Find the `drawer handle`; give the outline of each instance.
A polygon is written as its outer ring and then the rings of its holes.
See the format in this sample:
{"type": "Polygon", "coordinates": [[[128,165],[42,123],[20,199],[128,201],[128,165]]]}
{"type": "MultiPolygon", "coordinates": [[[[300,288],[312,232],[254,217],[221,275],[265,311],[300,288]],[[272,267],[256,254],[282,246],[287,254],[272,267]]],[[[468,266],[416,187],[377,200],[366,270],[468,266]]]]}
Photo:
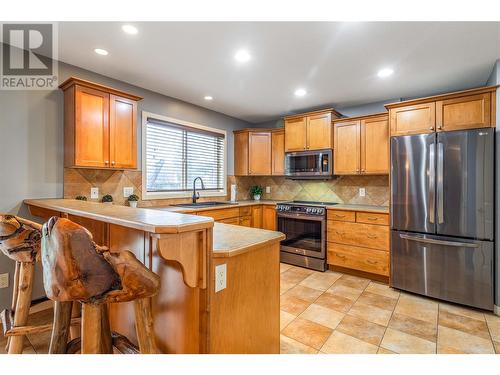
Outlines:
{"type": "Polygon", "coordinates": [[[376,235],[372,235],[368,233],[366,235],[368,238],[375,239],[379,237],[376,235]]]}
{"type": "Polygon", "coordinates": [[[378,219],[379,218],[369,217],[366,219],[372,221],[377,221],[378,219]]]}
{"type": "Polygon", "coordinates": [[[336,234],[341,236],[345,234],[345,232],[341,232],[336,230],[336,232],[335,230],[336,234]]]}
{"type": "Polygon", "coordinates": [[[335,214],[334,213],[335,217],[340,218],[345,218],[345,215],[341,215],[335,214]]]}
{"type": "Polygon", "coordinates": [[[368,258],[366,261],[366,262],[372,265],[375,265],[379,262],[369,260],[368,258]]]}
{"type": "Polygon", "coordinates": [[[339,258],[344,260],[347,258],[345,256],[338,254],[334,254],[339,258]]]}

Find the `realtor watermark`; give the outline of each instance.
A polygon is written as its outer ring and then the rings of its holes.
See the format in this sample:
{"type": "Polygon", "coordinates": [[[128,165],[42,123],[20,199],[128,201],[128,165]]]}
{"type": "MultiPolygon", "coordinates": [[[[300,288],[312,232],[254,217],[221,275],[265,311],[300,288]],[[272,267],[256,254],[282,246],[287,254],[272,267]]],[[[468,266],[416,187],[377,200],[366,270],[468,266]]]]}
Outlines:
{"type": "Polygon", "coordinates": [[[1,56],[0,61],[0,90],[50,90],[57,89],[58,76],[57,51],[57,24],[53,23],[0,23],[1,56]]]}

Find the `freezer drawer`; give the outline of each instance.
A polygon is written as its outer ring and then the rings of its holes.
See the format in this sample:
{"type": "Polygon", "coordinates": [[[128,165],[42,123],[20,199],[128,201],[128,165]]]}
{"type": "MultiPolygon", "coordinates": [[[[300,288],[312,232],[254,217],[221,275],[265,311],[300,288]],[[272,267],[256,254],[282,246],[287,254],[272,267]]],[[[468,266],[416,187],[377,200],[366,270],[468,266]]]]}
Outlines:
{"type": "Polygon", "coordinates": [[[489,241],[477,241],[441,236],[392,231],[391,252],[391,286],[400,289],[448,301],[489,310],[493,310],[493,265],[494,243],[489,241]]]}

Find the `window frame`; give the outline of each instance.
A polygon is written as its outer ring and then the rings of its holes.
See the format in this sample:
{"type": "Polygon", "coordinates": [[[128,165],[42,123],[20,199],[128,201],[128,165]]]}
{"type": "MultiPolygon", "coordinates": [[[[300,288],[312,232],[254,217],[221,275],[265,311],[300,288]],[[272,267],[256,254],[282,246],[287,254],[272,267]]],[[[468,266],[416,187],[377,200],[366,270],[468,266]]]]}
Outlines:
{"type": "Polygon", "coordinates": [[[203,130],[223,135],[224,139],[223,141],[224,147],[222,172],[223,170],[223,186],[222,190],[214,191],[201,190],[201,184],[197,183],[197,192],[199,192],[201,197],[227,197],[227,157],[228,153],[227,146],[227,132],[228,131],[195,123],[168,117],[145,111],[142,111],[142,125],[141,129],[142,141],[142,200],[166,199],[179,198],[188,198],[192,197],[192,192],[188,191],[156,192],[148,192],[147,189],[147,132],[147,126],[148,118],[153,118],[158,120],[180,125],[191,128],[203,130]]]}

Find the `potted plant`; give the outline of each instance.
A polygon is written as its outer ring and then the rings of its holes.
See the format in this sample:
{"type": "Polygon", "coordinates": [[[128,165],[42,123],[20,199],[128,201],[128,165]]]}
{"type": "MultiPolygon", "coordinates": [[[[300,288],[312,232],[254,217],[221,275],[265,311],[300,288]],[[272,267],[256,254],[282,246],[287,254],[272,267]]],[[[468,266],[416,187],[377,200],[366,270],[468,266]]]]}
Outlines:
{"type": "Polygon", "coordinates": [[[252,186],[250,190],[250,194],[253,198],[253,199],[257,201],[260,200],[263,192],[263,190],[262,186],[256,185],[257,186],[252,186]]]}
{"type": "Polygon", "coordinates": [[[101,201],[106,204],[111,204],[113,203],[113,199],[111,195],[108,194],[103,196],[101,201]]]}
{"type": "Polygon", "coordinates": [[[139,198],[137,195],[133,194],[131,194],[127,199],[130,207],[135,207],[136,209],[139,198]]]}
{"type": "Polygon", "coordinates": [[[77,200],[87,201],[87,197],[85,196],[79,195],[74,198],[77,200]]]}

